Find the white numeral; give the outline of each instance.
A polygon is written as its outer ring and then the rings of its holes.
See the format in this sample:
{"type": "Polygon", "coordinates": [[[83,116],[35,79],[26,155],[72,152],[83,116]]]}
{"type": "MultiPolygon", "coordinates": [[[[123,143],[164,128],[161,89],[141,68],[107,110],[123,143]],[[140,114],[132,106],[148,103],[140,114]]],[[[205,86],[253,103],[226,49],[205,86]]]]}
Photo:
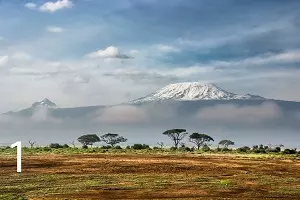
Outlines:
{"type": "Polygon", "coordinates": [[[21,150],[22,150],[21,146],[21,142],[19,141],[11,145],[11,148],[17,147],[17,172],[19,172],[20,174],[21,170],[21,150]]]}

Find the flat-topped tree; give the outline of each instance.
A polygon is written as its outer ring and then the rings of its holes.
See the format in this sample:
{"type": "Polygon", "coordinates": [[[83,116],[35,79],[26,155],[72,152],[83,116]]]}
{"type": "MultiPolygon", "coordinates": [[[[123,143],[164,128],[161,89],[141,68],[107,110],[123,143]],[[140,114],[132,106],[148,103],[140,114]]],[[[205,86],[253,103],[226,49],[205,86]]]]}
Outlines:
{"type": "Polygon", "coordinates": [[[235,143],[230,140],[221,140],[218,144],[223,146],[224,149],[227,149],[229,147],[227,146],[233,145],[235,145],[233,144],[235,143]]]}
{"type": "Polygon", "coordinates": [[[90,145],[92,147],[93,144],[97,142],[100,142],[100,138],[95,134],[85,134],[87,135],[80,136],[78,139],[79,142],[84,146],[90,145]]]}
{"type": "Polygon", "coordinates": [[[169,130],[168,130],[164,132],[163,133],[163,134],[168,136],[174,143],[174,146],[177,150],[179,142],[188,134],[186,131],[186,129],[171,129],[169,130]]]}
{"type": "Polygon", "coordinates": [[[195,144],[196,145],[198,150],[203,146],[208,144],[210,141],[214,141],[214,139],[208,135],[204,134],[194,133],[189,136],[189,140],[190,142],[195,144]]]}
{"type": "Polygon", "coordinates": [[[107,144],[111,145],[113,148],[116,144],[120,143],[128,141],[127,140],[127,139],[123,137],[118,135],[119,134],[108,133],[104,135],[102,135],[100,140],[106,143],[107,144]]]}

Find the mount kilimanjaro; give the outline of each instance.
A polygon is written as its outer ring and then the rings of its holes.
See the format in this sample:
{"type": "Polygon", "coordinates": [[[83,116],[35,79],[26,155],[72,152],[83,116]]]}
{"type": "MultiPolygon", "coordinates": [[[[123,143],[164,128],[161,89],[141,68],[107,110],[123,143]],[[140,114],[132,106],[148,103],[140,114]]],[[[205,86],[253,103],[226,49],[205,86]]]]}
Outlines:
{"type": "MultiPolygon", "coordinates": [[[[255,106],[260,105],[266,102],[271,102],[277,105],[284,111],[300,110],[300,102],[285,101],[269,99],[257,95],[249,94],[237,94],[230,92],[224,90],[214,84],[194,82],[185,82],[183,83],[170,84],[146,96],[127,102],[115,105],[116,106],[141,106],[150,104],[162,106],[166,105],[176,106],[180,113],[183,114],[189,115],[202,108],[229,104],[241,107],[248,106],[255,106]]],[[[8,112],[4,114],[9,115],[25,117],[30,117],[36,112],[42,109],[46,110],[52,117],[67,118],[78,118],[86,116],[90,116],[102,110],[112,106],[90,106],[70,108],[61,108],[47,98],[39,102],[34,103],[31,107],[15,112],[8,112]]]]}
{"type": "Polygon", "coordinates": [[[267,100],[260,96],[250,94],[240,95],[226,91],[213,84],[202,84],[198,82],[185,82],[181,83],[172,84],[168,85],[157,91],[148,95],[129,102],[129,104],[136,104],[152,102],[160,102],[168,100],[186,101],[209,100],[267,100]]]}

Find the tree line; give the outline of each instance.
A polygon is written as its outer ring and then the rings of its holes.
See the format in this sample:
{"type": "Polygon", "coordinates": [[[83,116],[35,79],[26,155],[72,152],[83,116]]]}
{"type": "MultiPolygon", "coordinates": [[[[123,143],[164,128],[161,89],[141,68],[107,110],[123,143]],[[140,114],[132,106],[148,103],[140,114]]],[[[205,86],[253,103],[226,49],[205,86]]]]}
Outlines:
{"type": "MultiPolygon", "coordinates": [[[[92,147],[94,143],[100,142],[104,142],[112,147],[120,143],[126,142],[128,140],[122,136],[117,135],[119,134],[108,133],[99,137],[97,134],[88,134],[80,136],[77,140],[81,143],[84,148],[85,148],[89,145],[92,147]]],[[[207,146],[210,144],[208,143],[215,140],[210,136],[206,134],[202,134],[195,132],[190,135],[189,136],[189,142],[193,143],[198,150],[202,147],[207,146]]],[[[162,134],[167,136],[171,139],[174,144],[174,148],[177,149],[180,143],[188,134],[188,132],[184,129],[171,129],[162,133],[162,134]]],[[[230,140],[223,140],[218,143],[224,147],[222,148],[228,148],[228,146],[233,145],[235,143],[230,140]]],[[[158,145],[163,146],[164,144],[160,142],[158,145]]]]}
{"type": "MultiPolygon", "coordinates": [[[[189,151],[202,149],[204,151],[210,151],[209,147],[214,140],[212,137],[206,134],[195,132],[190,134],[184,129],[170,129],[163,132],[162,134],[169,137],[173,143],[171,150],[182,149],[189,151]],[[186,147],[182,140],[188,136],[188,141],[194,145],[192,148],[186,147]]],[[[82,148],[88,148],[88,146],[92,147],[95,143],[102,142],[106,143],[109,146],[103,146],[103,148],[121,148],[118,144],[122,143],[127,142],[128,139],[118,134],[112,133],[109,133],[99,136],[96,134],[86,134],[79,137],[76,141],[81,142],[82,148]]],[[[240,147],[236,150],[239,152],[250,152],[259,153],[276,152],[280,152],[283,145],[270,145],[270,144],[266,146],[261,144],[262,145],[255,145],[251,148],[246,146],[240,147]]],[[[223,140],[219,141],[216,151],[232,151],[228,147],[235,144],[233,141],[226,139],[223,140]]],[[[150,149],[149,145],[143,144],[135,144],[132,146],[127,146],[126,149],[150,149]]],[[[62,145],[56,143],[52,143],[48,146],[51,148],[67,148],[70,146],[66,144],[62,145]]],[[[296,149],[285,149],[284,153],[288,154],[292,154],[297,153],[296,149]]],[[[158,146],[163,149],[165,143],[161,142],[157,142],[158,146]]],[[[31,148],[37,143],[34,141],[29,141],[31,148]]],[[[75,142],[71,142],[71,143],[75,149],[75,142]]]]}

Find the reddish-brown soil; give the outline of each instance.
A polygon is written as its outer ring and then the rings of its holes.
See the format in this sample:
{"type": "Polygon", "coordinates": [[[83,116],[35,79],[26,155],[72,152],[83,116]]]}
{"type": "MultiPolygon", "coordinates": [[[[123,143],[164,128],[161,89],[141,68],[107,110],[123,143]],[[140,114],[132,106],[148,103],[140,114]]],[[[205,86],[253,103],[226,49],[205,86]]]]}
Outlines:
{"type": "Polygon", "coordinates": [[[19,194],[31,199],[156,199],[271,199],[300,199],[300,161],[296,159],[264,158],[252,158],[231,156],[201,155],[154,155],[132,154],[117,155],[113,154],[77,154],[71,155],[42,154],[38,155],[24,155],[23,160],[23,171],[20,175],[16,174],[15,157],[0,155],[0,194],[19,194]]]}

